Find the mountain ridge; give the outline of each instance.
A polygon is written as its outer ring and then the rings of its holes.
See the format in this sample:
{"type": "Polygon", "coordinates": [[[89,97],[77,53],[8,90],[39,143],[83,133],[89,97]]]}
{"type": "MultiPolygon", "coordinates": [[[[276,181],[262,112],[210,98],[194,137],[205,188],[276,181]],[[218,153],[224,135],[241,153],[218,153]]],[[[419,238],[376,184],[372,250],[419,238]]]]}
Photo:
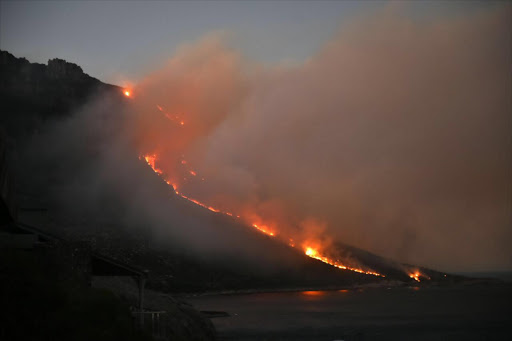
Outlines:
{"type": "Polygon", "coordinates": [[[50,59],[47,64],[31,63],[25,57],[18,58],[6,51],[0,49],[0,100],[3,108],[4,114],[0,116],[0,123],[11,138],[23,138],[37,131],[46,121],[67,116],[98,93],[107,93],[111,95],[122,97],[121,90],[119,86],[104,83],[93,77],[83,72],[82,68],[76,64],[58,58],[50,59]]]}
{"type": "MultiPolygon", "coordinates": [[[[132,155],[129,167],[135,171],[128,175],[126,180],[129,184],[144,178],[146,190],[164,211],[168,205],[181,215],[177,220],[166,217],[164,221],[173,223],[164,228],[182,228],[178,224],[182,223],[198,230],[190,234],[203,234],[225,240],[215,243],[213,249],[202,255],[194,254],[199,246],[188,249],[163,231],[157,233],[142,229],[130,230],[123,229],[124,212],[113,214],[108,211],[94,211],[78,216],[65,212],[58,206],[49,208],[48,212],[51,222],[42,225],[71,239],[89,240],[95,248],[126,263],[132,263],[151,270],[153,274],[148,283],[149,288],[167,292],[237,290],[246,289],[282,289],[306,287],[346,286],[362,283],[399,281],[405,285],[416,283],[406,272],[405,265],[390,261],[357,248],[339,243],[335,244],[338,251],[349,255],[366,267],[386,275],[386,279],[335,268],[318,260],[306,256],[303,251],[272,239],[256,230],[229,217],[205,209],[176,195],[168,185],[143,162],[132,155]],[[223,255],[217,255],[216,250],[225,249],[223,255]],[[102,215],[106,215],[105,221],[98,219],[102,215]]],[[[7,103],[8,115],[3,115],[0,124],[6,128],[13,139],[22,141],[58,118],[72,116],[74,111],[96,95],[113,98],[114,102],[129,105],[122,93],[121,87],[104,83],[85,74],[78,65],[59,59],[51,59],[46,66],[42,64],[32,64],[23,58],[17,58],[5,51],[0,51],[0,69],[3,76],[0,86],[0,98],[7,103]]],[[[88,169],[89,159],[81,159],[77,164],[67,163],[57,165],[62,168],[55,172],[57,160],[47,159],[50,168],[29,170],[22,180],[27,191],[36,188],[29,174],[45,172],[54,177],[64,174],[77,174],[77,170],[88,169]]],[[[434,281],[456,280],[456,277],[424,268],[413,267],[434,281]]],[[[40,187],[39,195],[43,196],[60,186],[44,182],[40,187]]],[[[77,197],[65,196],[62,200],[69,202],[85,201],[78,191],[77,197]]],[[[119,193],[109,193],[114,198],[106,201],[109,206],[118,199],[119,193]]],[[[128,192],[134,197],[139,197],[142,193],[135,191],[128,192]]],[[[142,217],[143,225],[149,221],[142,217]]]]}

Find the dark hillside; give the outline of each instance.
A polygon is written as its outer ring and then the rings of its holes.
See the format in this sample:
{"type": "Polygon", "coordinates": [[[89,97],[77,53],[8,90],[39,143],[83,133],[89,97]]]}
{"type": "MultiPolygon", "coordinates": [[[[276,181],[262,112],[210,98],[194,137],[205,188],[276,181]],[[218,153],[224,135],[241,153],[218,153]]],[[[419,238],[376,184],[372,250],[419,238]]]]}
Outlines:
{"type": "Polygon", "coordinates": [[[87,102],[90,98],[99,93],[106,93],[117,94],[121,98],[121,89],[114,85],[106,84],[84,73],[80,66],[57,58],[49,60],[47,65],[35,63],[30,63],[26,58],[17,58],[8,52],[0,50],[0,102],[2,106],[2,113],[0,117],[0,123],[11,138],[19,138],[30,134],[39,128],[45,121],[69,115],[72,111],[87,102]]]}
{"type": "MultiPolygon", "coordinates": [[[[133,297],[128,297],[111,286],[89,286],[98,278],[104,278],[105,274],[98,274],[97,256],[93,256],[89,241],[73,243],[81,238],[78,233],[69,239],[62,238],[63,234],[38,222],[34,228],[20,229],[28,212],[47,214],[47,208],[43,202],[58,184],[61,173],[55,172],[55,168],[30,168],[30,159],[25,158],[20,151],[37,136],[49,131],[55,124],[65,122],[90,103],[120,109],[126,103],[119,87],[106,84],[85,74],[79,66],[59,59],[50,60],[47,65],[29,63],[26,59],[16,58],[7,52],[0,50],[0,96],[2,108],[0,118],[0,299],[3,305],[0,327],[0,340],[153,340],[156,332],[147,324],[155,310],[160,311],[158,336],[171,335],[173,340],[215,340],[215,331],[209,321],[184,302],[173,300],[148,300],[143,306],[144,314],[148,314],[141,328],[140,316],[139,289],[133,297]]],[[[68,154],[66,160],[52,160],[52,164],[77,165],[70,162],[68,154]]],[[[123,278],[136,287],[136,282],[125,274],[123,278]]],[[[87,148],[89,141],[81,139],[80,146],[87,148]]],[[[38,147],[38,152],[48,152],[46,145],[38,147]]],[[[108,277],[114,276],[111,269],[106,272],[108,277]]],[[[94,160],[93,156],[86,161],[94,160]]],[[[63,144],[67,141],[57,141],[63,144]]]]}

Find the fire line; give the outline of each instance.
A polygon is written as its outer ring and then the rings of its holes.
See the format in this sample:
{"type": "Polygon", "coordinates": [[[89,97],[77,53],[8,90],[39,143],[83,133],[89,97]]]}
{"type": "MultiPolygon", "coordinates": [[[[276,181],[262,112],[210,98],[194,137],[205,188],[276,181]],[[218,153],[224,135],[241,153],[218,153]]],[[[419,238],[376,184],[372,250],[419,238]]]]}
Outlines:
{"type": "MultiPolygon", "coordinates": [[[[139,155],[139,159],[144,159],[154,172],[164,180],[164,182],[173,188],[174,193],[186,200],[213,212],[223,214],[232,217],[234,217],[233,213],[229,212],[224,212],[216,208],[207,205],[195,199],[189,197],[179,192],[177,184],[170,179],[165,179],[163,171],[156,167],[157,156],[154,154],[139,155]]],[[[385,277],[386,276],[375,272],[365,270],[344,265],[340,262],[321,255],[318,250],[310,246],[304,246],[304,252],[306,256],[315,259],[339,269],[351,271],[359,273],[381,277],[385,277]]],[[[264,234],[271,237],[276,237],[277,232],[271,230],[266,226],[255,223],[251,226],[264,234]]],[[[295,247],[295,244],[291,238],[289,245],[291,247],[295,247]]],[[[189,171],[189,173],[195,176],[197,174],[193,171],[189,171]]],[[[410,276],[418,281],[419,281],[419,278],[410,276]]],[[[181,164],[186,164],[187,162],[182,161],[181,164]]],[[[240,219],[239,215],[235,216],[240,219]]]]}

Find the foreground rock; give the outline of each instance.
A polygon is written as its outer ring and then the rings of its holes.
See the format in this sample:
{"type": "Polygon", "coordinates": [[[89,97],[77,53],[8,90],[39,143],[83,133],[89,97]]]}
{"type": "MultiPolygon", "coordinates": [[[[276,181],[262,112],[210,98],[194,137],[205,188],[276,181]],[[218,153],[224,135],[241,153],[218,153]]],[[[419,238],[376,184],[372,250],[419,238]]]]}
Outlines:
{"type": "MultiPolygon", "coordinates": [[[[145,290],[144,307],[147,312],[159,312],[158,317],[158,325],[155,324],[154,328],[162,339],[175,340],[195,340],[199,341],[216,340],[216,331],[209,319],[205,317],[198,311],[186,302],[165,294],[151,290],[145,290]]],[[[125,302],[129,302],[131,306],[136,306],[138,298],[138,289],[134,281],[120,277],[98,277],[93,279],[93,287],[100,288],[105,288],[115,293],[125,302]]]]}

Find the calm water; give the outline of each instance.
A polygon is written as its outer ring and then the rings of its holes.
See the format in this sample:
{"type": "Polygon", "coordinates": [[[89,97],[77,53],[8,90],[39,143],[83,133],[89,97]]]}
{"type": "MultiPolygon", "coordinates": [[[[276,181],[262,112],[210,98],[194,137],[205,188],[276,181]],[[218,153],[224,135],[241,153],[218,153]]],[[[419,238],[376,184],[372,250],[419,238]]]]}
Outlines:
{"type": "Polygon", "coordinates": [[[508,271],[498,271],[494,272],[467,272],[457,273],[463,276],[474,278],[493,278],[501,280],[507,282],[512,282],[512,272],[508,271]]]}
{"type": "Polygon", "coordinates": [[[512,304],[511,285],[498,285],[486,286],[482,285],[471,287],[441,288],[420,288],[416,287],[383,289],[296,292],[206,296],[187,299],[199,310],[226,311],[231,317],[221,317],[212,319],[221,340],[406,340],[510,340],[512,335],[512,304]]]}

